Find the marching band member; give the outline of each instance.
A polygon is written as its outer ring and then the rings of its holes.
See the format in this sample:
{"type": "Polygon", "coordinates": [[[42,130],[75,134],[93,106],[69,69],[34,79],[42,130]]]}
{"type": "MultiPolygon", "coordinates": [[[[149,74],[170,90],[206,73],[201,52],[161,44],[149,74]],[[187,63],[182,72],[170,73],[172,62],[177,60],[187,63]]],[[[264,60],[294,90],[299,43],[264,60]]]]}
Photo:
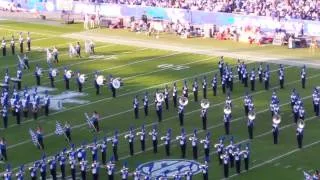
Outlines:
{"type": "Polygon", "coordinates": [[[109,80],[109,88],[111,89],[112,93],[112,97],[115,98],[116,96],[116,89],[113,85],[113,80],[114,80],[112,76],[113,75],[110,75],[109,80]]]}
{"type": "Polygon", "coordinates": [[[184,97],[188,97],[188,89],[187,82],[185,79],[184,81],[183,90],[182,88],[183,95],[184,97]]]}
{"type": "Polygon", "coordinates": [[[224,74],[223,74],[221,79],[221,83],[222,89],[223,94],[225,94],[226,90],[226,78],[224,74]]]}
{"type": "Polygon", "coordinates": [[[209,131],[206,135],[205,139],[201,140],[200,143],[204,143],[203,144],[204,151],[205,157],[208,161],[210,157],[209,158],[210,152],[210,135],[209,131]]]}
{"type": "Polygon", "coordinates": [[[292,91],[290,98],[292,113],[293,111],[293,110],[295,103],[297,100],[297,94],[295,89],[295,87],[292,91]]]}
{"type": "Polygon", "coordinates": [[[241,157],[240,146],[239,148],[240,144],[236,149],[233,154],[234,156],[236,167],[236,171],[239,175],[241,171],[241,157]]]}
{"type": "Polygon", "coordinates": [[[194,160],[198,159],[198,144],[197,131],[195,128],[194,131],[193,136],[188,139],[191,141],[193,152],[193,159],[196,159],[194,160]]]}
{"type": "Polygon", "coordinates": [[[207,97],[207,83],[206,76],[204,76],[203,79],[202,84],[203,94],[203,98],[206,99],[207,97]]]}
{"type": "Polygon", "coordinates": [[[233,139],[233,137],[231,137],[230,142],[230,144],[225,148],[228,154],[230,162],[230,167],[233,168],[234,166],[234,153],[235,147],[233,139]]]}
{"type": "Polygon", "coordinates": [[[37,162],[35,163],[34,163],[32,167],[29,168],[31,180],[36,180],[37,178],[37,166],[38,166],[37,162]]]}
{"type": "Polygon", "coordinates": [[[106,168],[108,176],[108,180],[114,180],[115,166],[115,165],[112,159],[113,159],[112,157],[108,163],[107,162],[106,168]]]}
{"type": "Polygon", "coordinates": [[[137,135],[140,135],[141,149],[144,153],[145,149],[145,145],[146,131],[144,125],[142,125],[141,130],[141,132],[138,132],[137,135]]]}
{"type": "Polygon", "coordinates": [[[43,150],[44,148],[43,138],[42,131],[40,127],[38,127],[36,131],[37,139],[39,143],[39,148],[43,150]]]}
{"type": "Polygon", "coordinates": [[[270,76],[268,68],[266,68],[266,70],[264,72],[264,78],[265,90],[269,90],[269,84],[270,76]]]}
{"type": "Polygon", "coordinates": [[[134,100],[133,101],[133,106],[135,118],[136,119],[140,118],[139,117],[139,105],[138,96],[135,96],[134,100]]]}
{"type": "Polygon", "coordinates": [[[240,59],[238,59],[237,62],[237,71],[238,75],[238,79],[240,82],[242,78],[241,69],[242,65],[240,61],[240,59]]]}
{"type": "Polygon", "coordinates": [[[56,46],[54,46],[52,52],[52,53],[54,60],[55,63],[59,63],[58,53],[59,54],[57,47],[56,49],[56,46]]]}
{"type": "Polygon", "coordinates": [[[15,44],[14,37],[13,35],[10,43],[12,54],[13,55],[15,55],[15,44]]]}
{"type": "Polygon", "coordinates": [[[194,97],[194,101],[197,102],[198,100],[198,86],[197,79],[196,77],[192,85],[194,97]]]}
{"type": "Polygon", "coordinates": [[[41,69],[37,64],[35,70],[34,74],[36,78],[36,85],[39,86],[40,86],[40,79],[41,75],[42,71],[41,73],[41,69]]]}
{"type": "Polygon", "coordinates": [[[90,54],[94,54],[95,52],[95,46],[92,40],[90,40],[89,46],[91,51],[90,54]]]}
{"type": "Polygon", "coordinates": [[[263,72],[262,63],[260,63],[258,70],[259,82],[262,83],[263,77],[263,72]]]}
{"type": "Polygon", "coordinates": [[[278,144],[278,140],[279,130],[279,126],[278,128],[279,125],[275,123],[272,124],[273,139],[274,141],[273,140],[274,144],[278,144]]]}
{"type": "Polygon", "coordinates": [[[279,67],[278,75],[279,75],[280,88],[283,89],[284,87],[284,69],[282,64],[280,64],[279,67]]]}
{"type": "Polygon", "coordinates": [[[34,101],[33,99],[32,103],[32,107],[33,119],[36,120],[38,116],[38,104],[35,99],[34,101]]]}
{"type": "MultiPolygon", "coordinates": [[[[253,68],[250,75],[251,89],[251,91],[255,91],[255,69],[253,68]]],[[[259,76],[260,78],[260,73],[259,76]]]]}
{"type": "Polygon", "coordinates": [[[67,138],[67,141],[70,142],[72,141],[71,136],[71,127],[69,123],[67,122],[65,122],[64,128],[64,132],[67,138]]]}
{"type": "Polygon", "coordinates": [[[50,99],[49,94],[48,96],[48,92],[46,89],[45,93],[44,102],[45,116],[48,116],[49,114],[50,99]]]}
{"type": "Polygon", "coordinates": [[[185,158],[186,154],[186,134],[184,128],[182,128],[181,131],[181,133],[179,137],[178,135],[176,139],[180,141],[179,142],[181,150],[181,157],[184,158],[185,158]]]}
{"type": "Polygon", "coordinates": [[[170,149],[171,137],[171,133],[172,129],[171,128],[167,130],[166,136],[161,137],[161,141],[162,140],[166,141],[164,142],[165,146],[165,150],[167,158],[169,155],[170,157],[170,149]]]}
{"type": "Polygon", "coordinates": [[[73,159],[69,161],[71,173],[71,176],[72,180],[76,180],[76,161],[77,160],[73,159]]]}
{"type": "Polygon", "coordinates": [[[10,79],[9,72],[8,74],[8,69],[6,69],[6,72],[4,78],[4,83],[8,85],[9,85],[10,79]]]}
{"type": "Polygon", "coordinates": [[[8,160],[7,155],[7,147],[5,139],[2,137],[0,140],[0,146],[1,160],[3,161],[7,161],[8,160]]]}
{"type": "Polygon", "coordinates": [[[49,160],[48,164],[49,164],[50,173],[53,180],[57,180],[56,173],[56,157],[52,158],[54,159],[49,160]]]}
{"type": "Polygon", "coordinates": [[[81,176],[82,180],[86,180],[86,175],[87,165],[87,161],[83,159],[80,161],[80,166],[81,176]]]}
{"type": "Polygon", "coordinates": [[[220,159],[222,159],[224,166],[224,177],[227,178],[228,178],[229,174],[229,161],[230,161],[228,152],[225,150],[224,149],[224,153],[220,156],[220,159]]]}
{"type": "Polygon", "coordinates": [[[249,139],[253,139],[253,135],[254,123],[254,119],[250,119],[248,116],[247,125],[248,129],[249,139]]]}
{"type": "Polygon", "coordinates": [[[246,65],[244,65],[242,69],[242,81],[244,85],[244,87],[248,87],[248,73],[246,67],[246,65]]]}
{"type": "Polygon", "coordinates": [[[164,99],[166,108],[167,111],[169,108],[169,91],[167,85],[166,85],[163,95],[164,95],[164,99]]]}
{"type": "Polygon", "coordinates": [[[247,144],[245,148],[245,150],[241,151],[241,155],[243,156],[245,164],[245,170],[248,171],[249,167],[249,161],[250,153],[249,144],[247,144]]]}
{"type": "Polygon", "coordinates": [[[76,50],[76,52],[79,58],[80,57],[81,59],[81,47],[79,42],[78,41],[75,48],[76,50]]]}
{"type": "Polygon", "coordinates": [[[203,108],[201,109],[201,113],[200,117],[202,118],[202,122],[203,130],[206,130],[207,128],[207,112],[208,112],[207,108],[203,108]]]}
{"type": "Polygon", "coordinates": [[[1,44],[2,52],[3,56],[6,56],[6,40],[4,38],[4,36],[1,44]]]}
{"type": "Polygon", "coordinates": [[[40,172],[41,178],[42,180],[46,180],[47,172],[46,174],[47,170],[47,166],[45,157],[43,157],[43,159],[41,161],[39,167],[40,165],[40,172]]]}
{"type": "Polygon", "coordinates": [[[156,105],[156,113],[158,117],[158,122],[161,122],[162,120],[162,102],[160,101],[155,100],[157,101],[155,101],[156,105]]]}
{"type": "Polygon", "coordinates": [[[299,118],[299,112],[300,106],[296,101],[293,107],[293,113],[294,121],[296,124],[299,118]]]}
{"type": "Polygon", "coordinates": [[[217,152],[220,166],[222,164],[222,160],[221,156],[223,155],[224,149],[224,144],[223,140],[224,142],[223,138],[220,137],[219,139],[219,143],[214,145],[214,146],[217,150],[217,152]]]}
{"type": "Polygon", "coordinates": [[[80,77],[81,75],[79,71],[77,73],[77,78],[76,79],[78,86],[78,91],[81,92],[82,92],[83,85],[81,81],[80,82],[80,77]]]}
{"type": "Polygon", "coordinates": [[[204,164],[201,165],[200,168],[202,172],[203,176],[203,180],[208,180],[208,169],[209,171],[208,166],[208,160],[205,158],[204,164]]]}
{"type": "Polygon", "coordinates": [[[21,85],[22,75],[22,71],[20,67],[18,65],[17,71],[16,78],[20,80],[17,82],[17,86],[18,90],[21,90],[21,85]]]}
{"type": "Polygon", "coordinates": [[[217,74],[215,74],[213,78],[211,83],[213,92],[213,96],[216,96],[217,94],[217,74]]]}
{"type": "Polygon", "coordinates": [[[66,150],[62,151],[58,157],[59,165],[60,165],[61,175],[61,179],[65,179],[65,167],[66,159],[64,155],[64,151],[66,150]]]}
{"type": "Polygon", "coordinates": [[[19,170],[16,174],[16,176],[17,180],[23,180],[24,178],[24,169],[23,164],[19,169],[19,170]]]}
{"type": "Polygon", "coordinates": [[[319,92],[317,88],[314,88],[314,90],[312,94],[313,108],[314,112],[316,112],[315,99],[318,95],[319,97],[319,92]]]}
{"type": "Polygon", "coordinates": [[[24,69],[28,69],[29,71],[30,68],[29,64],[29,60],[27,54],[24,54],[23,61],[24,65],[24,69]]]}
{"type": "Polygon", "coordinates": [[[177,90],[176,82],[174,82],[173,87],[173,92],[172,90],[173,94],[172,94],[174,106],[176,109],[177,105],[177,97],[178,93],[177,95],[178,88],[177,90]]]}
{"type": "Polygon", "coordinates": [[[145,95],[143,99],[144,110],[145,116],[148,116],[148,109],[149,103],[148,96],[148,92],[145,92],[145,95]]]}
{"type": "Polygon", "coordinates": [[[67,73],[68,71],[67,67],[65,67],[64,70],[64,76],[65,86],[66,90],[69,90],[70,89],[69,84],[69,78],[70,78],[72,77],[68,77],[67,73]]]}
{"type": "Polygon", "coordinates": [[[95,138],[93,145],[91,146],[90,147],[91,152],[92,156],[92,161],[97,161],[98,159],[98,146],[95,138]]]}
{"type": "Polygon", "coordinates": [[[244,104],[245,116],[248,116],[249,110],[249,104],[251,100],[247,92],[246,93],[246,94],[244,98],[244,104]]]}
{"type": "Polygon", "coordinates": [[[103,141],[100,147],[101,150],[102,164],[105,165],[107,161],[106,162],[107,147],[107,140],[105,136],[103,140],[103,141]]]}
{"type": "Polygon", "coordinates": [[[30,32],[28,32],[27,35],[27,44],[28,50],[30,53],[31,49],[31,43],[30,32]]]}
{"type": "Polygon", "coordinates": [[[3,120],[4,128],[7,128],[8,124],[8,110],[7,105],[4,105],[2,110],[1,111],[2,116],[3,120]]]}
{"type": "Polygon", "coordinates": [[[181,126],[185,125],[184,124],[184,106],[181,104],[180,104],[178,109],[178,113],[180,125],[181,126]]]}
{"type": "Polygon", "coordinates": [[[303,127],[299,126],[301,125],[299,123],[296,130],[297,141],[298,145],[298,149],[299,147],[301,150],[302,146],[303,138],[304,131],[303,127]]]}
{"type": "Polygon", "coordinates": [[[224,64],[223,56],[221,56],[219,62],[218,63],[218,67],[220,72],[220,76],[221,78],[223,74],[224,64]]]}
{"type": "Polygon", "coordinates": [[[49,75],[48,73],[51,85],[52,89],[53,88],[55,87],[54,83],[54,79],[53,70],[50,66],[49,73],[49,75]]]}
{"type": "Polygon", "coordinates": [[[129,133],[130,134],[125,135],[125,139],[128,139],[129,145],[130,155],[133,156],[134,154],[134,140],[135,136],[133,130],[132,126],[131,128],[130,126],[129,133]]]}
{"type": "Polygon", "coordinates": [[[318,94],[313,100],[315,108],[315,116],[319,116],[319,112],[320,108],[319,109],[320,98],[320,94],[318,94]]]}
{"type": "Polygon", "coordinates": [[[99,115],[97,111],[94,111],[92,116],[91,119],[92,122],[96,131],[99,132],[100,130],[99,123],[99,119],[100,119],[99,115]]]}
{"type": "Polygon", "coordinates": [[[127,180],[129,175],[129,172],[127,166],[126,168],[126,163],[125,163],[122,168],[120,172],[121,174],[121,179],[123,180],[127,180]]]}
{"type": "Polygon", "coordinates": [[[228,86],[231,92],[233,91],[233,70],[231,67],[230,70],[229,75],[227,81],[228,79],[228,86]]]}
{"type": "Polygon", "coordinates": [[[158,132],[157,127],[158,126],[154,125],[152,130],[153,131],[149,132],[149,136],[150,134],[152,138],[153,149],[153,153],[157,153],[158,141],[158,132]]]}
{"type": "Polygon", "coordinates": [[[20,46],[20,52],[22,55],[23,51],[23,44],[24,40],[22,36],[22,32],[20,32],[19,42],[20,46]]]}
{"type": "Polygon", "coordinates": [[[301,75],[301,78],[302,88],[305,89],[306,79],[306,66],[304,65],[301,70],[300,77],[301,75]]]}
{"type": "Polygon", "coordinates": [[[12,174],[10,167],[10,165],[7,165],[6,169],[3,175],[4,180],[11,180],[12,174]]]}
{"type": "Polygon", "coordinates": [[[224,120],[225,134],[228,135],[229,135],[230,131],[230,128],[231,116],[232,118],[231,114],[228,114],[224,113],[224,120]]]}
{"type": "Polygon", "coordinates": [[[140,170],[137,168],[136,169],[133,174],[134,180],[141,180],[142,179],[142,175],[140,170]]]}
{"type": "Polygon", "coordinates": [[[91,166],[93,180],[98,180],[99,178],[99,171],[98,173],[99,169],[99,163],[96,161],[94,161],[91,166]]]}
{"type": "Polygon", "coordinates": [[[117,160],[118,162],[118,155],[117,151],[118,141],[118,131],[116,130],[114,135],[112,139],[113,154],[113,156],[116,162],[117,160]]]}
{"type": "Polygon", "coordinates": [[[302,104],[299,109],[299,118],[303,120],[305,119],[305,110],[302,104]]]}
{"type": "Polygon", "coordinates": [[[21,102],[17,100],[15,102],[15,111],[16,121],[18,125],[20,125],[21,119],[21,102]]]}

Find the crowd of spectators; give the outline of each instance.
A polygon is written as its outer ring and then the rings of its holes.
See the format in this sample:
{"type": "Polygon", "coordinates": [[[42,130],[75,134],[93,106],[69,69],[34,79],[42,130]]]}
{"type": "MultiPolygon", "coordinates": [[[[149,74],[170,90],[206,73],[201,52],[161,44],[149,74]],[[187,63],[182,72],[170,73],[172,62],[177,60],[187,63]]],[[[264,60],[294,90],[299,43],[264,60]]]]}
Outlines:
{"type": "Polygon", "coordinates": [[[178,8],[194,10],[200,10],[214,12],[239,13],[249,15],[263,16],[267,16],[275,18],[294,19],[299,19],[320,21],[320,0],[91,0],[89,1],[104,3],[109,3],[122,4],[133,5],[150,6],[168,8],[178,8]]]}

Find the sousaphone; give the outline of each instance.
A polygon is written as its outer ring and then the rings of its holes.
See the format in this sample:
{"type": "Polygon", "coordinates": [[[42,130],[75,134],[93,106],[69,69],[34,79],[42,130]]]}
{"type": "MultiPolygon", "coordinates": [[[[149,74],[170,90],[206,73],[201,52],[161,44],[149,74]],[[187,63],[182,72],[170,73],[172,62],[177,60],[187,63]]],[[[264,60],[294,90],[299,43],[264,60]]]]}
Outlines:
{"type": "Polygon", "coordinates": [[[305,127],[305,123],[304,120],[300,119],[299,119],[297,123],[298,128],[304,129],[303,128],[305,127]]]}
{"type": "Polygon", "coordinates": [[[188,98],[183,96],[179,98],[179,104],[183,106],[186,106],[188,103],[188,98]]]}
{"type": "Polygon", "coordinates": [[[112,86],[116,89],[120,88],[121,84],[121,83],[118,78],[116,78],[112,80],[112,86]]]}
{"type": "Polygon", "coordinates": [[[58,69],[54,68],[54,70],[53,68],[51,73],[53,77],[56,77],[57,76],[59,72],[58,69]]]}
{"type": "Polygon", "coordinates": [[[249,120],[253,120],[257,117],[256,116],[255,110],[254,112],[253,110],[249,112],[248,114],[248,118],[249,120]]]}
{"type": "Polygon", "coordinates": [[[100,86],[104,85],[104,84],[106,80],[104,76],[103,75],[99,75],[96,79],[96,83],[100,86]]]}
{"type": "Polygon", "coordinates": [[[156,100],[159,102],[163,102],[164,101],[164,97],[163,93],[159,92],[157,93],[156,94],[156,100]]]}
{"type": "Polygon", "coordinates": [[[66,77],[69,79],[72,77],[73,73],[71,70],[67,70],[66,73],[66,77]]]}
{"type": "Polygon", "coordinates": [[[81,74],[79,77],[79,81],[82,85],[87,79],[88,78],[84,75],[86,74],[81,74]]]}
{"type": "Polygon", "coordinates": [[[208,99],[202,99],[200,104],[202,108],[207,109],[210,107],[210,103],[208,99]]]}
{"type": "Polygon", "coordinates": [[[275,114],[272,119],[273,123],[276,124],[280,124],[281,120],[281,116],[279,114],[275,114]]]}
{"type": "Polygon", "coordinates": [[[228,115],[231,114],[232,110],[231,111],[231,106],[226,104],[224,108],[224,113],[228,115]]]}

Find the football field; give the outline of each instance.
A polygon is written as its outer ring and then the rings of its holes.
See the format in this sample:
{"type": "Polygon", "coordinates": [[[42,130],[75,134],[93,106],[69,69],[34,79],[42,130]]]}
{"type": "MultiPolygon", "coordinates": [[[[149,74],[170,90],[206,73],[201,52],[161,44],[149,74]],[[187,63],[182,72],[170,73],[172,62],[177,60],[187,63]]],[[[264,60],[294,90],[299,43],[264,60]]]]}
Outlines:
{"type": "MultiPolygon", "coordinates": [[[[198,138],[203,139],[207,132],[211,132],[211,154],[209,166],[209,179],[223,179],[223,167],[218,164],[216,150],[213,146],[218,142],[219,137],[225,136],[225,145],[229,145],[229,140],[232,136],[235,142],[243,147],[249,143],[251,152],[250,157],[250,168],[248,172],[243,171],[240,175],[236,175],[235,168],[230,170],[231,179],[303,179],[303,171],[311,172],[320,167],[320,162],[317,158],[320,149],[319,118],[314,115],[312,101],[312,93],[314,88],[319,86],[320,70],[311,66],[307,66],[307,81],[305,90],[301,85],[300,73],[302,65],[285,64],[285,88],[280,90],[278,75],[279,64],[263,62],[263,68],[269,63],[271,75],[270,88],[267,92],[263,84],[256,80],[256,88],[253,92],[242,84],[237,77],[237,62],[235,58],[225,57],[225,62],[233,68],[234,80],[234,88],[231,94],[233,105],[231,127],[231,135],[226,136],[224,132],[223,112],[226,96],[222,91],[220,77],[218,81],[218,91],[217,96],[213,96],[211,81],[215,73],[219,75],[218,62],[221,57],[159,49],[124,45],[95,41],[95,55],[87,55],[84,51],[84,41],[80,40],[83,58],[70,57],[68,53],[70,43],[74,44],[79,40],[64,37],[66,33],[81,31],[79,25],[65,26],[53,26],[2,21],[0,27],[0,35],[10,41],[13,34],[17,39],[19,31],[25,34],[30,30],[32,41],[31,51],[28,55],[31,69],[23,71],[22,86],[34,89],[36,82],[34,75],[35,65],[40,66],[43,70],[39,91],[49,90],[52,101],[49,117],[45,117],[41,108],[38,120],[33,120],[30,113],[29,118],[22,118],[22,124],[17,126],[15,117],[9,116],[9,128],[0,130],[0,137],[4,137],[7,142],[8,161],[0,165],[0,169],[4,172],[7,162],[15,170],[24,163],[27,168],[33,162],[41,159],[42,155],[53,156],[65,148],[69,149],[70,145],[63,137],[55,135],[56,121],[63,123],[68,122],[72,127],[72,142],[78,148],[82,143],[91,144],[95,138],[101,141],[105,137],[111,137],[117,129],[119,133],[119,144],[118,148],[119,160],[115,171],[119,172],[122,166],[126,162],[131,173],[139,165],[150,162],[168,159],[175,160],[181,160],[181,154],[179,144],[175,137],[180,135],[181,129],[179,122],[177,109],[173,107],[172,96],[173,82],[177,83],[179,97],[184,81],[188,83],[189,91],[189,102],[185,109],[185,117],[184,128],[188,136],[192,135],[194,129],[198,129],[198,138]],[[303,100],[306,113],[304,137],[302,150],[297,148],[296,134],[296,125],[293,121],[290,103],[290,95],[294,87],[303,100]],[[145,153],[141,151],[139,136],[136,136],[134,145],[135,155],[130,157],[128,141],[124,137],[132,126],[137,133],[143,124],[149,134],[154,124],[158,126],[159,134],[158,154],[153,153],[151,136],[147,136],[145,153]],[[199,101],[195,103],[192,91],[192,83],[196,77],[199,85],[205,76],[208,82],[208,98],[210,105],[208,112],[208,131],[203,131],[200,115],[202,94],[202,88],[199,86],[199,101]],[[279,145],[273,145],[272,126],[272,120],[269,105],[273,90],[275,90],[280,100],[280,109],[282,120],[280,126],[279,145]],[[111,91],[106,85],[101,88],[101,94],[97,96],[94,84],[94,75],[96,71],[105,76],[121,77],[124,85],[117,90],[117,97],[113,99],[111,91]],[[255,105],[256,117],[254,124],[254,140],[248,140],[247,119],[244,113],[243,99],[246,91],[252,96],[255,105]],[[164,91],[165,86],[169,87],[170,93],[169,110],[163,110],[163,121],[158,123],[153,101],[156,90],[164,91]],[[50,88],[50,81],[48,77],[48,68],[45,48],[58,47],[60,63],[52,65],[60,72],[55,79],[55,88],[50,88]],[[70,90],[66,91],[63,73],[65,67],[73,71],[85,74],[88,78],[84,85],[83,92],[79,94],[75,75],[70,81],[70,90]],[[44,133],[44,141],[45,147],[43,151],[36,148],[32,142],[28,130],[41,126],[44,133]],[[99,123],[101,130],[98,134],[88,127],[84,113],[91,115],[94,110],[101,114],[99,123]],[[163,141],[159,139],[167,133],[168,128],[172,128],[171,157],[166,157],[163,141]],[[142,99],[147,91],[149,95],[149,116],[144,116],[142,99]],[[135,119],[132,102],[135,96],[139,98],[140,106],[139,119],[135,119]]],[[[7,67],[11,77],[15,77],[18,60],[17,56],[12,56],[7,42],[7,56],[3,57],[0,53],[0,73],[3,77],[7,67]]],[[[258,69],[260,62],[251,60],[245,60],[249,74],[252,68],[258,69]]],[[[198,161],[201,165],[204,161],[203,145],[199,144],[199,156],[198,161]]],[[[187,159],[192,161],[192,150],[191,143],[188,139],[187,148],[187,159]]],[[[109,142],[107,152],[107,160],[112,156],[112,147],[109,142]]],[[[106,169],[100,169],[101,179],[106,179],[106,169]]],[[[91,158],[91,151],[87,149],[87,156],[90,166],[91,158]]],[[[193,179],[202,179],[201,171],[193,179]]],[[[161,169],[154,169],[154,173],[161,173],[161,169]]],[[[16,52],[20,46],[16,43],[16,52]]],[[[115,179],[121,179],[118,173],[115,179]]],[[[244,169],[244,161],[242,161],[242,170],[244,169]]],[[[173,171],[178,167],[172,165],[173,171]]],[[[70,173],[69,167],[67,171],[68,177],[70,173]]],[[[29,177],[28,171],[25,177],[29,177]]],[[[91,178],[91,172],[87,173],[91,178]]]]}

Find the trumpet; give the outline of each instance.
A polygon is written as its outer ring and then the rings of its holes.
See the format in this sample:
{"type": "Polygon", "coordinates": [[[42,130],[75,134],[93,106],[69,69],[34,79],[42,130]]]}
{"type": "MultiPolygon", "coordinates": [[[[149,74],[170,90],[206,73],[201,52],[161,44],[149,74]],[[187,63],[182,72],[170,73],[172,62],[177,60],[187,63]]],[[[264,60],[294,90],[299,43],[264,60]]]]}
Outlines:
{"type": "Polygon", "coordinates": [[[248,114],[248,119],[251,120],[251,121],[255,119],[256,115],[255,111],[250,111],[248,114]]]}
{"type": "Polygon", "coordinates": [[[303,129],[305,127],[305,123],[304,120],[300,119],[299,120],[297,123],[298,128],[303,129]]]}
{"type": "Polygon", "coordinates": [[[201,140],[200,141],[201,144],[208,142],[208,140],[207,139],[203,139],[201,140]]]}
{"type": "Polygon", "coordinates": [[[202,108],[206,109],[210,107],[210,103],[209,100],[206,99],[202,99],[200,104],[202,108]]]}
{"type": "Polygon", "coordinates": [[[167,140],[167,136],[162,136],[160,139],[164,141],[167,140]]]}
{"type": "Polygon", "coordinates": [[[281,120],[281,116],[279,114],[275,114],[272,119],[273,123],[278,125],[279,123],[280,125],[281,120]]]}
{"type": "Polygon", "coordinates": [[[226,104],[224,108],[224,113],[228,115],[231,114],[232,110],[231,111],[231,106],[226,104]]]}
{"type": "Polygon", "coordinates": [[[134,135],[130,133],[131,134],[126,134],[124,137],[125,139],[132,138],[134,135]]]}
{"type": "Polygon", "coordinates": [[[182,136],[178,136],[177,135],[176,140],[178,140],[182,139],[182,136]]]}
{"type": "Polygon", "coordinates": [[[107,138],[107,140],[105,141],[109,142],[113,142],[114,140],[114,138],[107,138]]]}
{"type": "Polygon", "coordinates": [[[192,141],[196,141],[198,138],[193,136],[188,138],[190,139],[188,140],[192,141]]]}
{"type": "Polygon", "coordinates": [[[183,106],[186,106],[188,103],[188,98],[187,97],[183,97],[183,96],[179,98],[179,104],[183,106]]]}
{"type": "Polygon", "coordinates": [[[136,134],[137,136],[145,134],[145,133],[141,131],[142,132],[137,132],[136,134]]]}

